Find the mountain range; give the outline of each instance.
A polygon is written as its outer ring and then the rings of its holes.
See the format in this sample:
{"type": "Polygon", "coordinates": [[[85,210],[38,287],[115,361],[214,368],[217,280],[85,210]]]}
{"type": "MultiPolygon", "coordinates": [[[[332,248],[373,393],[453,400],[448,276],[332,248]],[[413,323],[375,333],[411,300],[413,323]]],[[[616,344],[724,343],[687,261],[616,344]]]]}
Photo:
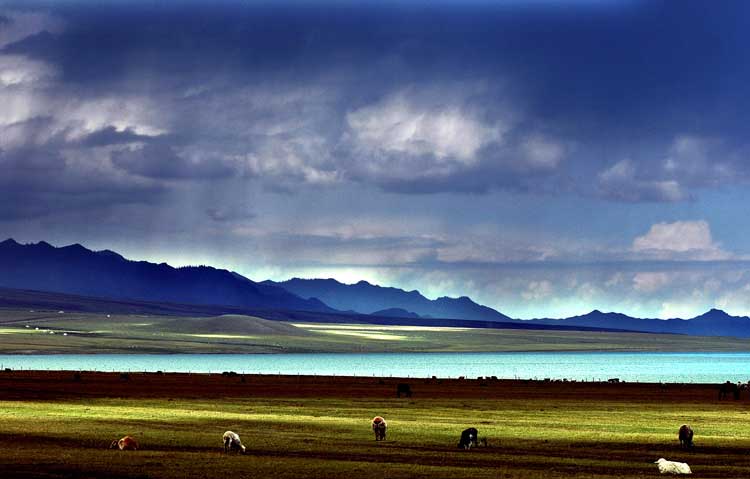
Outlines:
{"type": "Polygon", "coordinates": [[[409,291],[391,287],[383,287],[363,281],[350,285],[344,284],[332,279],[303,279],[296,278],[283,282],[264,281],[263,284],[281,287],[303,298],[317,298],[331,307],[341,310],[350,310],[366,314],[372,314],[380,311],[398,309],[423,317],[462,319],[484,321],[511,321],[511,318],[493,309],[476,303],[466,296],[457,298],[441,297],[435,300],[430,300],[415,290],[409,291]]]}
{"type": "Polygon", "coordinates": [[[164,263],[158,264],[142,261],[131,261],[110,250],[94,252],[78,244],[57,248],[45,242],[33,244],[20,244],[10,239],[0,243],[0,287],[58,292],[95,297],[209,305],[221,305],[261,309],[281,309],[329,312],[334,311],[315,298],[303,299],[282,288],[254,282],[238,274],[206,266],[174,268],[164,263]]]}
{"type": "Polygon", "coordinates": [[[539,324],[615,328],[644,332],[685,334],[689,335],[750,337],[750,318],[743,316],[732,316],[719,309],[712,309],[705,313],[690,319],[657,319],[635,318],[619,313],[610,312],[606,313],[596,310],[586,314],[563,319],[546,319],[528,320],[531,322],[539,324]]]}
{"type": "MultiPolygon", "coordinates": [[[[55,247],[45,242],[22,244],[10,239],[0,243],[0,288],[54,292],[85,296],[87,307],[95,307],[97,297],[125,301],[147,301],[155,304],[122,303],[119,308],[139,308],[143,310],[187,311],[194,309],[189,305],[203,305],[195,311],[235,313],[266,311],[268,319],[312,318],[340,322],[352,320],[388,324],[452,324],[462,321],[475,327],[493,327],[535,329],[598,329],[750,338],[750,318],[732,316],[716,308],[692,319],[641,319],[614,312],[593,311],[584,315],[561,319],[515,320],[491,308],[476,303],[467,297],[428,299],[418,292],[374,285],[364,281],[349,285],[330,279],[293,279],[281,282],[256,282],[236,273],[207,266],[175,267],[142,261],[131,261],[112,251],[92,251],[78,244],[62,247],[55,247]]],[[[12,292],[12,300],[26,305],[23,294],[12,292]]]]}

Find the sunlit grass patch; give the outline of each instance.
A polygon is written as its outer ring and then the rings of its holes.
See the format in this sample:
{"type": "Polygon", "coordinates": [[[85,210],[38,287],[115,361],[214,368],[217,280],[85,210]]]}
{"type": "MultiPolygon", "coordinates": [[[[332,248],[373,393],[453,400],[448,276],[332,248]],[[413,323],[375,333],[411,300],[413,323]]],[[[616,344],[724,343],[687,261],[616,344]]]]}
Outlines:
{"type": "Polygon", "coordinates": [[[184,336],[195,337],[200,338],[229,339],[257,339],[259,336],[250,335],[228,334],[208,333],[203,334],[184,334],[184,336]]]}
{"type": "MultiPolygon", "coordinates": [[[[367,330],[376,331],[402,331],[407,332],[411,331],[416,332],[459,332],[472,330],[477,328],[451,327],[427,326],[399,325],[369,325],[365,326],[367,330]]],[[[338,325],[318,323],[292,323],[292,325],[301,328],[311,330],[317,329],[342,330],[359,330],[363,329],[363,325],[359,324],[338,324],[338,325]]]]}
{"type": "Polygon", "coordinates": [[[369,339],[380,340],[393,341],[414,340],[415,338],[403,335],[399,335],[383,332],[375,332],[364,330],[347,330],[325,329],[317,329],[316,332],[335,335],[358,337],[369,339]]]}
{"type": "Polygon", "coordinates": [[[23,328],[0,328],[0,334],[6,335],[19,334],[39,334],[41,333],[44,334],[48,331],[23,328]]]}

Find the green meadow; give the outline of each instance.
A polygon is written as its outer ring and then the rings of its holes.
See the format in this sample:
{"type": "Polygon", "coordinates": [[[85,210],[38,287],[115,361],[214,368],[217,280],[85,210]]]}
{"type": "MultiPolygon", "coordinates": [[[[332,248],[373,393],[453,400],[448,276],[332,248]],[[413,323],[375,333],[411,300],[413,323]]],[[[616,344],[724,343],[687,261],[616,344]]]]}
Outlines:
{"type": "Polygon", "coordinates": [[[0,401],[0,477],[216,478],[223,477],[267,477],[288,478],[311,477],[350,478],[359,476],[397,478],[419,477],[442,478],[634,478],[659,476],[654,461],[660,457],[688,462],[696,477],[750,478],[750,411],[745,401],[716,404],[698,402],[567,400],[419,399],[410,400],[341,398],[227,399],[134,399],[101,398],[48,401],[0,401]],[[455,447],[462,428],[475,425],[490,444],[466,452],[455,447]],[[221,434],[229,429],[239,433],[247,449],[247,455],[224,455],[221,434]],[[681,451],[675,436],[680,423],[689,422],[696,432],[694,451],[681,451]],[[110,441],[128,434],[135,436],[142,446],[138,452],[107,450],[110,441]],[[384,415],[389,425],[387,441],[375,442],[368,421],[375,415],[384,415]]]}

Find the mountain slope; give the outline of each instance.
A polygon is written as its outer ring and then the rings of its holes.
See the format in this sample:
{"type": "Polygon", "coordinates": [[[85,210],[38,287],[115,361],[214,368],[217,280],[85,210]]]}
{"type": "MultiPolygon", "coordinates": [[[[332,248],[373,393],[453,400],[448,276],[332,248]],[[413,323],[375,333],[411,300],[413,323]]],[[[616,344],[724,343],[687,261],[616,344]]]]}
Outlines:
{"type": "Polygon", "coordinates": [[[294,278],[290,280],[278,283],[267,281],[262,284],[281,286],[288,291],[304,298],[317,298],[332,307],[341,310],[350,310],[365,314],[391,309],[400,309],[412,312],[422,317],[427,317],[474,320],[481,321],[512,321],[509,317],[502,314],[491,308],[477,304],[465,296],[457,298],[442,297],[432,301],[415,291],[406,291],[396,288],[374,285],[364,281],[350,285],[344,284],[332,279],[316,279],[310,280],[294,278]]]}
{"type": "Polygon", "coordinates": [[[166,331],[193,334],[228,334],[262,336],[311,336],[310,332],[286,322],[262,319],[257,317],[238,315],[222,315],[217,317],[199,318],[182,318],[164,322],[163,327],[166,331]]]}
{"type": "Polygon", "coordinates": [[[381,310],[371,313],[372,316],[390,317],[399,318],[408,318],[417,319],[421,317],[415,313],[410,312],[400,308],[390,308],[381,310]]]}
{"type": "Polygon", "coordinates": [[[22,245],[11,239],[0,243],[0,287],[49,291],[108,298],[211,305],[237,306],[246,308],[303,310],[324,312],[333,311],[317,299],[303,299],[281,288],[254,282],[235,273],[205,266],[174,268],[165,263],[157,264],[141,261],[130,261],[111,251],[94,252],[78,244],[57,248],[44,242],[22,245]]]}

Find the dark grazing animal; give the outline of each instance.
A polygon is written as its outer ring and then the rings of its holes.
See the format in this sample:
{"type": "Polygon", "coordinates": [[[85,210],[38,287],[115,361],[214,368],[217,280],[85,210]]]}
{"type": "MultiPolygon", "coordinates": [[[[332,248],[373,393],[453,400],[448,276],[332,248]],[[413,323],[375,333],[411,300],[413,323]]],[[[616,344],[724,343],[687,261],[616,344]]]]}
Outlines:
{"type": "Polygon", "coordinates": [[[403,393],[405,396],[410,398],[412,395],[412,391],[409,383],[400,383],[398,384],[397,385],[397,396],[399,399],[403,393]]]}
{"type": "Polygon", "coordinates": [[[678,435],[681,447],[684,449],[693,448],[693,437],[694,433],[690,426],[686,425],[682,425],[679,429],[678,435]]]}
{"type": "Polygon", "coordinates": [[[469,449],[472,447],[478,447],[478,430],[472,427],[462,431],[460,440],[457,447],[464,449],[469,449]]]}
{"type": "Polygon", "coordinates": [[[739,388],[737,384],[727,381],[720,386],[719,391],[719,400],[727,398],[731,394],[735,400],[739,399],[740,392],[739,388]]]}
{"type": "Polygon", "coordinates": [[[380,416],[376,416],[376,417],[372,419],[371,425],[374,432],[376,441],[385,440],[386,438],[387,423],[386,423],[385,419],[380,416]]]}
{"type": "Polygon", "coordinates": [[[110,445],[110,449],[118,449],[123,451],[127,450],[131,450],[136,451],[139,447],[138,442],[132,437],[128,435],[118,440],[114,440],[110,445]]]}

